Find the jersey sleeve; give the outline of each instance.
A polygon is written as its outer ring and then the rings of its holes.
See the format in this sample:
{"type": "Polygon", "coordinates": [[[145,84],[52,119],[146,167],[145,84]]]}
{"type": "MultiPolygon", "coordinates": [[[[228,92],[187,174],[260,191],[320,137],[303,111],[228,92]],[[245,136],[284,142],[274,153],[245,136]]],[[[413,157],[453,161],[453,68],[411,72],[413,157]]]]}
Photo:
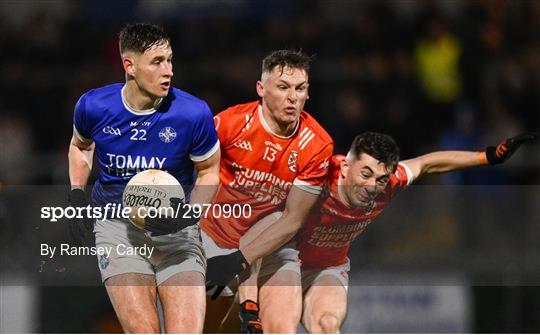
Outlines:
{"type": "Polygon", "coordinates": [[[92,125],[90,124],[90,120],[88,116],[87,105],[86,101],[88,96],[84,93],[79,99],[75,106],[74,113],[73,127],[75,136],[82,142],[92,142],[91,133],[92,125]]]}
{"type": "Polygon", "coordinates": [[[401,162],[398,165],[394,174],[399,186],[404,188],[405,187],[409,186],[414,180],[413,174],[409,167],[405,164],[401,162]]]}
{"type": "Polygon", "coordinates": [[[227,122],[224,121],[224,118],[226,118],[226,116],[224,112],[222,112],[214,116],[214,125],[221,145],[226,146],[228,139],[228,131],[227,122]]]}
{"type": "Polygon", "coordinates": [[[233,139],[235,135],[244,125],[242,122],[244,119],[247,122],[246,114],[242,113],[236,106],[228,108],[214,116],[214,122],[217,133],[221,146],[226,147],[233,139]]]}
{"type": "Polygon", "coordinates": [[[391,188],[391,192],[392,196],[394,196],[401,191],[408,187],[414,181],[414,177],[412,172],[408,166],[402,162],[400,162],[390,180],[389,185],[391,188]]]}
{"type": "Polygon", "coordinates": [[[192,149],[190,153],[190,159],[195,162],[201,162],[211,157],[219,148],[219,140],[215,129],[213,117],[207,104],[205,102],[202,115],[196,123],[193,133],[193,140],[192,149]]]}
{"type": "Polygon", "coordinates": [[[321,150],[313,155],[302,171],[298,175],[294,181],[294,185],[312,194],[321,194],[323,183],[328,172],[333,151],[333,143],[331,142],[323,146],[321,150]]]}

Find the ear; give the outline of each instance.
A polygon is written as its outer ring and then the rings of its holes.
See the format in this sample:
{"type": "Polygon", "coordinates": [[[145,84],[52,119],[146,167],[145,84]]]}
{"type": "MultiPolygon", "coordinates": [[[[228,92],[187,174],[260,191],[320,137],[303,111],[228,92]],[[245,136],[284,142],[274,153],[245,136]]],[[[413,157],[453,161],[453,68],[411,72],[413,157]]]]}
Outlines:
{"type": "Polygon", "coordinates": [[[350,165],[347,161],[347,159],[346,159],[341,162],[341,166],[340,171],[342,179],[345,180],[347,174],[350,167],[350,165]]]}
{"type": "Polygon", "coordinates": [[[131,76],[134,76],[135,72],[135,66],[134,59],[128,56],[122,58],[123,67],[126,73],[131,76]]]}
{"type": "Polygon", "coordinates": [[[263,98],[264,92],[264,86],[262,82],[262,81],[258,80],[256,84],[256,89],[257,93],[260,98],[263,98]]]}

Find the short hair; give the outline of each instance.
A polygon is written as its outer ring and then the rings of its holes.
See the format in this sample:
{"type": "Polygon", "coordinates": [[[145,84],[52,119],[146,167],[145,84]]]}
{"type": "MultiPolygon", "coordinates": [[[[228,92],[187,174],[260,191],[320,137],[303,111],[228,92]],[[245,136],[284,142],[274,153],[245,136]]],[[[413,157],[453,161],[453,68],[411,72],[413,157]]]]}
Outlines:
{"type": "Polygon", "coordinates": [[[354,138],[350,149],[348,155],[355,159],[359,159],[362,153],[368,154],[384,164],[386,168],[393,172],[396,170],[400,157],[399,147],[391,136],[385,134],[374,132],[364,132],[354,138]]]}
{"type": "Polygon", "coordinates": [[[272,52],[263,59],[262,64],[262,73],[270,73],[276,66],[280,67],[282,71],[286,67],[293,69],[299,69],[304,70],[307,74],[310,67],[310,63],[314,57],[306,54],[301,50],[277,50],[272,52]]]}
{"type": "Polygon", "coordinates": [[[167,35],[162,27],[156,25],[144,23],[137,23],[133,24],[129,24],[123,27],[119,33],[119,47],[121,55],[127,51],[133,51],[141,54],[155,45],[170,44],[170,37],[167,35]]]}

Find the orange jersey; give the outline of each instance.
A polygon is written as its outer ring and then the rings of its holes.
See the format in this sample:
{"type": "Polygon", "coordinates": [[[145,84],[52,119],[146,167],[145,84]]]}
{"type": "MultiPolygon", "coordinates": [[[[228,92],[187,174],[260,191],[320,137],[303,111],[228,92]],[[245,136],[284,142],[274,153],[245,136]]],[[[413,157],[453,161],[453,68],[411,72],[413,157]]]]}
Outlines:
{"type": "Polygon", "coordinates": [[[345,156],[337,155],[332,157],[330,169],[322,198],[313,210],[296,237],[297,247],[299,251],[303,269],[323,268],[340,265],[346,263],[351,242],[365,230],[372,220],[379,216],[395,194],[412,182],[412,174],[406,165],[400,163],[392,176],[385,190],[376,197],[370,206],[363,208],[350,208],[343,199],[340,188],[346,186],[340,186],[341,162],[345,160],[345,156]]]}
{"type": "Polygon", "coordinates": [[[220,185],[214,200],[214,205],[219,206],[225,204],[249,204],[252,212],[250,218],[215,217],[209,216],[201,220],[201,227],[219,246],[227,248],[238,248],[239,240],[252,225],[265,216],[279,210],[283,210],[288,193],[293,185],[298,186],[309,193],[320,194],[328,170],[333,148],[333,141],[326,131],[306,112],[302,112],[296,128],[291,136],[284,137],[274,134],[264,120],[262,114],[262,107],[258,101],[231,107],[215,116],[215,124],[221,146],[220,185]]]}

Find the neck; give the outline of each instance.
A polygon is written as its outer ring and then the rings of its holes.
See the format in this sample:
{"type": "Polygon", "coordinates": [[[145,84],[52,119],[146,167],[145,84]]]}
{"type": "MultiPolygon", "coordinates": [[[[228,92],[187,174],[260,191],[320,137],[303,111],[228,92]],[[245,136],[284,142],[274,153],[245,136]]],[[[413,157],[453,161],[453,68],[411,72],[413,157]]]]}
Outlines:
{"type": "Polygon", "coordinates": [[[343,189],[343,179],[341,175],[340,174],[338,181],[338,195],[340,199],[343,204],[350,208],[352,208],[352,207],[343,189]]]}
{"type": "Polygon", "coordinates": [[[132,108],[136,110],[145,110],[149,109],[154,108],[160,99],[159,97],[154,97],[141,90],[140,88],[134,80],[130,80],[126,82],[124,90],[124,98],[126,103],[132,108]]]}
{"type": "Polygon", "coordinates": [[[296,129],[297,125],[299,121],[298,119],[294,122],[286,124],[279,123],[272,115],[267,107],[263,103],[262,108],[262,115],[268,126],[272,132],[279,136],[287,137],[292,135],[296,129]]]}

